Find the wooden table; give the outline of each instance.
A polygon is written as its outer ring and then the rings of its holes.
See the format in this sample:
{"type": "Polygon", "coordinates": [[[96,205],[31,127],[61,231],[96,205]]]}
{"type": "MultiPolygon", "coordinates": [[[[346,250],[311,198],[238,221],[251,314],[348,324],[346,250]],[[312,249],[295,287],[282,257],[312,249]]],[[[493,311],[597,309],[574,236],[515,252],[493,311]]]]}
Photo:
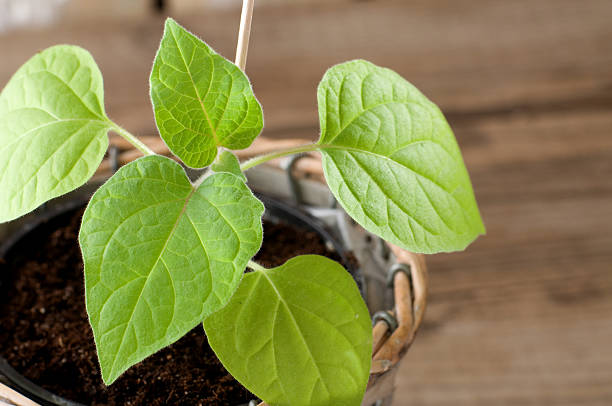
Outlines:
{"type": "MultiPolygon", "coordinates": [[[[608,0],[523,0],[507,1],[404,0],[400,1],[334,1],[313,5],[276,3],[257,8],[247,69],[266,113],[266,136],[316,138],[318,132],[315,87],[327,66],[349,59],[364,58],[398,71],[440,105],[454,129],[469,169],[488,232],[465,252],[430,256],[431,296],[424,329],[402,364],[395,405],[612,405],[612,3],[608,0]]],[[[16,31],[0,36],[0,83],[5,83],[13,71],[35,51],[59,42],[78,43],[92,51],[105,76],[108,113],[118,122],[141,136],[156,133],[147,92],[150,67],[161,33],[163,18],[144,14],[130,22],[119,17],[89,18],[31,32],[16,31]]],[[[174,16],[229,58],[233,56],[239,9],[227,8],[222,11],[174,16]]]]}

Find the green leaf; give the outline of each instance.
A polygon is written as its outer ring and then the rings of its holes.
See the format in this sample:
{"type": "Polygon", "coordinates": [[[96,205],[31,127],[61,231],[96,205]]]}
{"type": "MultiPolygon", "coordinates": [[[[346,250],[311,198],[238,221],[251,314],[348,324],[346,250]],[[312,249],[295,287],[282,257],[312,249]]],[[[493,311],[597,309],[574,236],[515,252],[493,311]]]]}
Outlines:
{"type": "Polygon", "coordinates": [[[209,314],[224,306],[236,289],[248,261],[259,249],[262,239],[261,217],[264,208],[241,180],[233,175],[224,173],[211,175],[197,189],[193,188],[184,171],[175,161],[159,156],[150,156],[135,161],[123,167],[95,193],[85,212],[79,237],[85,266],[86,305],[93,331],[104,381],[109,385],[127,368],[178,339],[199,323],[209,314]]]}
{"type": "Polygon", "coordinates": [[[463,249],[485,230],[477,207],[470,180],[453,133],[439,109],[413,86],[393,71],[359,60],[333,66],[325,75],[318,89],[318,98],[321,133],[319,141],[325,176],[334,195],[349,214],[366,229],[410,251],[428,253],[463,249]]]}
{"type": "Polygon", "coordinates": [[[33,57],[20,68],[10,80],[0,95],[0,191],[0,222],[10,221],[33,210],[46,201],[75,189],[83,184],[92,176],[99,165],[108,146],[108,139],[106,135],[112,124],[105,115],[103,104],[103,86],[101,74],[90,54],[79,47],[62,45],[49,48],[33,57]]]}
{"type": "Polygon", "coordinates": [[[157,125],[162,137],[172,152],[178,156],[186,165],[196,168],[204,167],[212,163],[217,153],[217,147],[221,146],[231,149],[243,149],[248,147],[261,131],[263,124],[262,109],[255,97],[247,77],[238,67],[218,54],[206,44],[169,18],[166,22],[164,34],[155,60],[150,78],[151,94],[157,125]]]}
{"type": "Polygon", "coordinates": [[[240,163],[237,157],[231,152],[227,150],[223,150],[219,155],[216,160],[210,168],[215,172],[224,172],[233,174],[237,176],[246,182],[247,180],[244,174],[240,168],[240,163]]]}
{"type": "Polygon", "coordinates": [[[210,345],[229,372],[248,389],[271,405],[359,405],[364,394],[370,370],[372,345],[372,333],[368,310],[352,278],[341,265],[327,258],[314,255],[294,257],[280,267],[267,270],[260,269],[246,274],[237,291],[226,307],[208,317],[203,323],[210,345]]]}

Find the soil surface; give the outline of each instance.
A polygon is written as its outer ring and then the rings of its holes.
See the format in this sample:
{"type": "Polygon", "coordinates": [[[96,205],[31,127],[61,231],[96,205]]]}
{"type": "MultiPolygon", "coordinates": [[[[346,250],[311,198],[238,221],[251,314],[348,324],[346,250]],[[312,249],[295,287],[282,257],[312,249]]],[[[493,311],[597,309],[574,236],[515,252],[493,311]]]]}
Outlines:
{"type": "MultiPolygon", "coordinates": [[[[60,216],[46,223],[20,241],[4,259],[0,259],[0,275],[11,275],[0,290],[0,352],[15,369],[40,386],[65,398],[90,405],[234,405],[247,403],[255,397],[240,385],[223,367],[209,346],[201,325],[195,328],[180,340],[131,368],[108,388],[101,380],[92,332],[89,325],[84,302],[83,267],[77,237],[83,209],[60,216]]],[[[277,266],[296,255],[309,253],[324,255],[337,260],[337,255],[329,251],[319,234],[288,225],[264,222],[265,243],[255,259],[266,266],[277,266]]]]}

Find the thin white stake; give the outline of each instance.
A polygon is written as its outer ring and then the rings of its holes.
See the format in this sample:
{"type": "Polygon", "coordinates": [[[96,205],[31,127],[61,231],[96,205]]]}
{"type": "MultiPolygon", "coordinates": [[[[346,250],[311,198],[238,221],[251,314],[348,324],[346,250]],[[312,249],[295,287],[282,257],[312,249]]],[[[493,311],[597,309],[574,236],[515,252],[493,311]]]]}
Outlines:
{"type": "Polygon", "coordinates": [[[246,62],[249,42],[251,28],[251,24],[253,12],[254,0],[243,0],[243,4],[241,18],[239,34],[237,46],[235,63],[241,70],[245,71],[246,62]]]}

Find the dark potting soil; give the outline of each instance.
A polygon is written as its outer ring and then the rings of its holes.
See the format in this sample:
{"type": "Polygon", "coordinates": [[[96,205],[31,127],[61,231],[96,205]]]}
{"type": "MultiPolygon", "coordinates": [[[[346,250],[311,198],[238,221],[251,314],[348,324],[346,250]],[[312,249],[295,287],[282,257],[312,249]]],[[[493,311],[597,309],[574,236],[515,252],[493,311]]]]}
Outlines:
{"type": "MultiPolygon", "coordinates": [[[[209,347],[201,325],[195,328],[180,340],[131,368],[108,388],[101,380],[92,332],[89,325],[84,302],[83,267],[77,237],[83,209],[50,220],[22,239],[0,263],[0,275],[12,275],[0,292],[0,352],[14,368],[32,381],[55,394],[71,400],[94,405],[237,405],[255,398],[226,371],[209,347]]],[[[255,260],[268,267],[280,265],[293,256],[304,254],[319,254],[338,260],[337,255],[327,249],[324,242],[318,234],[288,225],[264,222],[264,245],[255,260]]]]}

